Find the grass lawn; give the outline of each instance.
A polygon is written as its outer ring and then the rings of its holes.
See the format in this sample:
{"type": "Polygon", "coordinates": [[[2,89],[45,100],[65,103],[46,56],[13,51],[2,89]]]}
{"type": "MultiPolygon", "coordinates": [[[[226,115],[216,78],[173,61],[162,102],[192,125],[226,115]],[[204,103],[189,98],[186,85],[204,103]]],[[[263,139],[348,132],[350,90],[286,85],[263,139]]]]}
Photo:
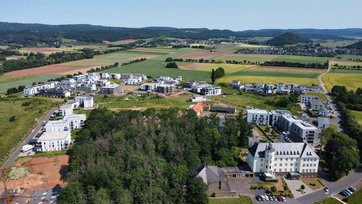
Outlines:
{"type": "Polygon", "coordinates": [[[313,190],[316,190],[321,188],[325,186],[321,183],[322,181],[320,179],[316,178],[303,178],[302,181],[307,186],[313,190]],[[314,183],[315,185],[316,186],[310,185],[310,183],[314,183]]]}
{"type": "Polygon", "coordinates": [[[314,203],[315,204],[342,204],[341,202],[334,198],[330,197],[328,198],[327,198],[321,201],[314,203]]]}
{"type": "Polygon", "coordinates": [[[253,203],[252,199],[248,196],[241,196],[238,198],[209,198],[209,203],[212,204],[251,204],[253,203]]]}
{"type": "Polygon", "coordinates": [[[138,110],[144,110],[148,108],[153,108],[158,109],[175,107],[176,108],[185,109],[189,107],[192,103],[186,102],[187,99],[191,97],[191,94],[186,94],[178,96],[162,97],[157,96],[159,95],[151,94],[138,95],[136,94],[129,94],[121,97],[111,96],[104,97],[104,95],[99,95],[95,97],[95,102],[99,103],[100,107],[106,107],[113,110],[125,110],[129,109],[138,110]]]}
{"type": "Polygon", "coordinates": [[[346,202],[349,204],[361,204],[362,198],[362,190],[360,190],[356,192],[352,195],[347,198],[346,197],[346,202]]]}
{"type": "Polygon", "coordinates": [[[344,70],[332,70],[331,72],[327,74],[323,77],[323,81],[326,85],[326,89],[330,90],[332,89],[334,85],[339,85],[344,86],[349,90],[355,90],[360,87],[362,87],[362,71],[344,70]]]}
{"type": "Polygon", "coordinates": [[[35,120],[40,118],[53,106],[57,105],[58,103],[45,99],[33,98],[25,99],[27,98],[13,97],[6,98],[0,98],[0,159],[3,159],[5,155],[9,152],[11,148],[19,142],[31,129],[35,123],[35,120]],[[10,116],[15,116],[15,121],[11,122],[9,120],[10,116]],[[31,103],[28,105],[24,104],[24,102],[31,103]]]}
{"type": "Polygon", "coordinates": [[[267,103],[268,101],[272,101],[278,98],[280,96],[262,96],[250,93],[242,93],[242,95],[236,95],[238,94],[232,95],[226,95],[226,97],[225,98],[221,96],[214,96],[209,98],[211,98],[217,100],[215,101],[220,101],[226,103],[230,105],[239,107],[240,108],[244,108],[247,106],[253,106],[258,108],[269,109],[273,109],[277,108],[267,103]]]}
{"type": "Polygon", "coordinates": [[[361,126],[362,124],[362,111],[352,111],[352,114],[356,119],[361,126]]]}

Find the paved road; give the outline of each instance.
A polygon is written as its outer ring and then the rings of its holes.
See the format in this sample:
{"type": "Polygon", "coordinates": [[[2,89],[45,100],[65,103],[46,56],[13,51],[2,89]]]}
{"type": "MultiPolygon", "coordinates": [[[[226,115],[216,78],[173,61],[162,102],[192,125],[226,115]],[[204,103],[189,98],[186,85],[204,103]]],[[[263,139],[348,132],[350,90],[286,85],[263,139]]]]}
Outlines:
{"type": "Polygon", "coordinates": [[[329,73],[331,69],[332,68],[328,67],[327,71],[318,76],[318,80],[321,88],[322,88],[324,94],[326,95],[328,103],[329,104],[332,111],[332,112],[336,113],[333,115],[336,116],[329,121],[334,124],[341,133],[343,131],[340,125],[340,114],[336,107],[336,105],[334,104],[329,92],[325,85],[325,84],[322,79],[325,75],[329,73]]]}
{"type": "MultiPolygon", "coordinates": [[[[52,115],[54,111],[58,109],[58,107],[53,107],[55,108],[51,108],[43,118],[39,119],[37,123],[35,128],[32,129],[32,130],[27,137],[23,139],[21,143],[16,147],[15,152],[14,150],[3,164],[0,169],[7,168],[11,166],[15,161],[19,155],[21,150],[22,146],[29,143],[31,139],[33,139],[37,134],[43,127],[44,125],[44,120],[45,122],[45,123],[49,121],[50,116],[52,115]]],[[[64,104],[69,104],[73,102],[71,101],[70,101],[64,104]]],[[[1,173],[0,171],[0,176],[2,176],[1,173]]]]}
{"type": "Polygon", "coordinates": [[[315,192],[298,198],[297,201],[303,204],[308,204],[316,202],[322,200],[327,197],[333,194],[333,195],[337,196],[343,189],[353,186],[355,187],[361,185],[362,173],[361,171],[352,171],[349,175],[336,182],[325,182],[325,184],[329,189],[329,194],[325,194],[324,190],[322,189],[315,192]]]}

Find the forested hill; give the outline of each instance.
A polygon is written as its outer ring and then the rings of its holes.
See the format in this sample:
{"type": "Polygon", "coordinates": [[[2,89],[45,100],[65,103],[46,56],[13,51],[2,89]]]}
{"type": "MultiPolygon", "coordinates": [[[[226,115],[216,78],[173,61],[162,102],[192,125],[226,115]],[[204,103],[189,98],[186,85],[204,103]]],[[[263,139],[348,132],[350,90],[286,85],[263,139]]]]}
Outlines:
{"type": "Polygon", "coordinates": [[[362,41],[358,41],[360,42],[357,42],[351,45],[347,46],[347,48],[356,49],[362,49],[362,41]]]}
{"type": "Polygon", "coordinates": [[[200,28],[183,28],[161,27],[128,28],[122,27],[112,27],[88,25],[84,24],[66,25],[55,25],[33,24],[11,23],[0,22],[0,44],[5,44],[14,43],[26,45],[34,45],[40,42],[50,43],[64,38],[87,42],[100,42],[106,40],[113,41],[134,38],[170,37],[193,39],[226,38],[231,36],[239,38],[264,37],[274,37],[286,32],[292,32],[305,38],[314,39],[332,39],[358,36],[362,36],[362,29],[285,29],[269,29],[257,30],[237,31],[200,28]]]}
{"type": "Polygon", "coordinates": [[[206,187],[201,178],[196,177],[197,173],[194,169],[205,164],[222,166],[237,166],[240,161],[240,147],[248,147],[248,138],[251,134],[251,127],[242,116],[226,117],[225,127],[222,132],[219,127],[219,119],[213,115],[200,118],[191,110],[182,111],[175,109],[166,109],[157,111],[153,109],[149,109],[143,112],[138,111],[112,112],[108,109],[100,108],[92,111],[85,122],[85,126],[78,135],[74,144],[70,150],[70,166],[66,178],[69,183],[61,192],[59,199],[59,204],[72,203],[178,203],[202,204],[207,203],[206,187]]]}
{"type": "Polygon", "coordinates": [[[285,32],[287,33],[284,33],[271,39],[266,42],[268,45],[281,46],[300,43],[305,43],[311,41],[305,38],[304,38],[297,34],[289,32],[285,32]]]}

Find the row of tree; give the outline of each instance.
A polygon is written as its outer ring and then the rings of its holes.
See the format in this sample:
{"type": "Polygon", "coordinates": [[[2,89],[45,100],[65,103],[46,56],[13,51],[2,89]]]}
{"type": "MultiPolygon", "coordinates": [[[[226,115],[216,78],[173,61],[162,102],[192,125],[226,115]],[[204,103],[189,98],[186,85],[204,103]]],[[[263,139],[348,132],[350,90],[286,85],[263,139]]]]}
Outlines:
{"type": "Polygon", "coordinates": [[[261,63],[259,62],[255,62],[248,60],[236,61],[238,60],[226,60],[226,61],[211,59],[212,60],[206,59],[202,59],[204,58],[198,59],[189,59],[175,58],[170,57],[166,58],[165,62],[186,62],[201,63],[205,63],[220,64],[224,63],[229,64],[239,64],[254,65],[258,65],[261,63]]]}
{"type": "Polygon", "coordinates": [[[66,178],[70,184],[61,191],[58,203],[202,203],[207,203],[207,188],[201,179],[195,177],[197,173],[193,169],[205,164],[223,166],[229,165],[234,166],[239,163],[240,147],[248,147],[248,137],[251,133],[251,127],[241,116],[235,117],[227,117],[224,130],[219,129],[219,119],[214,115],[202,118],[198,118],[192,110],[181,111],[176,109],[166,109],[157,111],[153,109],[148,109],[143,112],[138,111],[112,112],[108,109],[100,108],[92,111],[86,121],[85,126],[77,136],[74,146],[69,150],[70,160],[70,166],[66,178]]]}
{"type": "Polygon", "coordinates": [[[332,69],[337,69],[352,70],[362,70],[362,65],[351,65],[353,66],[344,65],[334,64],[333,66],[332,64],[332,69]]]}
{"type": "Polygon", "coordinates": [[[323,64],[321,63],[306,63],[296,62],[278,61],[264,61],[266,62],[259,64],[262,66],[273,66],[290,67],[307,68],[325,69],[327,69],[329,63],[327,62],[323,64]]]}

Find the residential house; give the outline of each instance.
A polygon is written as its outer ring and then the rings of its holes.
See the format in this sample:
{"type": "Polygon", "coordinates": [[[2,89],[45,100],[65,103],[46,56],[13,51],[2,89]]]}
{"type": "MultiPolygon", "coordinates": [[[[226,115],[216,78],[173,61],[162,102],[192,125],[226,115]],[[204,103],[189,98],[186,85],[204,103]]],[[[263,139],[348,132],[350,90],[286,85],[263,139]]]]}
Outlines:
{"type": "Polygon", "coordinates": [[[123,90],[120,85],[116,84],[109,84],[111,85],[103,86],[101,88],[100,93],[103,94],[114,95],[118,95],[123,93],[123,90]]]}

